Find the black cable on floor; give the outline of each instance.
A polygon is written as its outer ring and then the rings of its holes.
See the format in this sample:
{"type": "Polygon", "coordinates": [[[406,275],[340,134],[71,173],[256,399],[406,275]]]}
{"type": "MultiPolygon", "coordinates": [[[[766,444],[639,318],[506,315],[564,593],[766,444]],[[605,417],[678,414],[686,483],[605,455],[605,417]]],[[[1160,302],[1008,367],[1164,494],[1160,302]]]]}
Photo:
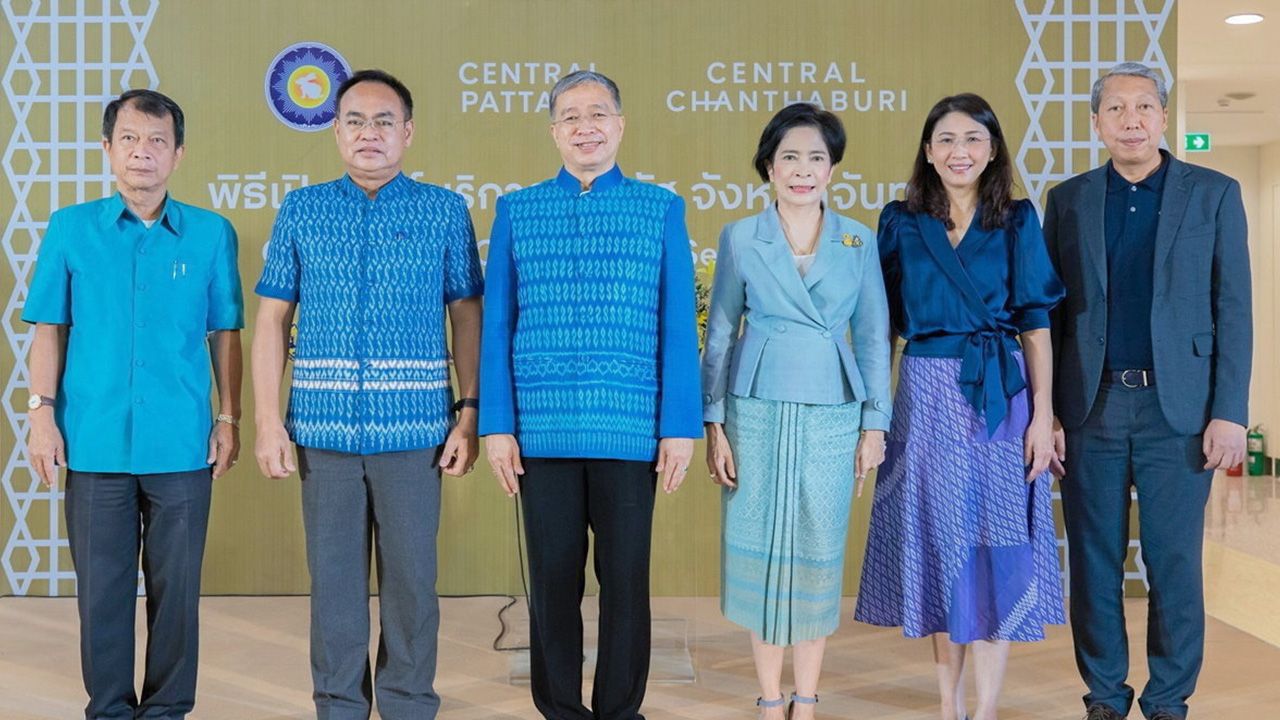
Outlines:
{"type": "MultiPolygon", "coordinates": [[[[464,598],[505,598],[509,601],[498,611],[497,616],[500,629],[492,644],[494,650],[500,652],[512,652],[530,649],[528,645],[518,645],[506,647],[501,646],[502,639],[508,634],[509,630],[505,617],[505,612],[515,605],[519,601],[518,597],[508,594],[463,594],[459,595],[442,595],[438,597],[455,599],[464,598]]],[[[528,600],[529,595],[523,547],[523,536],[520,504],[517,499],[513,504],[518,555],[520,573],[526,606],[526,610],[530,611],[528,600]]]]}
{"type": "MultiPolygon", "coordinates": [[[[496,613],[500,629],[492,644],[494,650],[500,652],[512,652],[530,649],[528,645],[520,645],[503,647],[499,644],[509,631],[504,614],[519,601],[519,597],[509,594],[478,593],[480,594],[459,594],[439,595],[440,598],[453,599],[484,598],[504,598],[509,601],[496,613]]],[[[527,612],[531,612],[528,599],[529,594],[523,546],[522,515],[519,500],[515,499],[513,505],[520,574],[527,612]]],[[[206,597],[264,597],[253,593],[220,593],[206,595],[206,597]]],[[[302,592],[276,596],[303,597],[308,596],[302,592]]]]}
{"type": "MultiPolygon", "coordinates": [[[[519,566],[527,613],[531,616],[531,609],[529,605],[529,594],[523,546],[523,537],[520,502],[517,498],[513,503],[519,566]]],[[[503,612],[515,604],[517,599],[512,597],[510,602],[498,612],[501,630],[499,635],[494,642],[494,650],[507,651],[526,650],[530,649],[528,645],[518,646],[507,648],[499,648],[498,644],[507,629],[503,616],[503,612]]]]}

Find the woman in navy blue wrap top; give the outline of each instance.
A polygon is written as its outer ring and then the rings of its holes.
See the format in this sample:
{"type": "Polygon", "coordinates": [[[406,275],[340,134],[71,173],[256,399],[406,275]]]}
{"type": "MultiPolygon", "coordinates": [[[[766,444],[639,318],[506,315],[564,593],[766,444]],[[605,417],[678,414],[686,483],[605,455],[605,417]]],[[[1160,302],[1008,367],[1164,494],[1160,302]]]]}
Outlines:
{"type": "MultiPolygon", "coordinates": [[[[943,221],[929,215],[908,212],[905,202],[891,202],[880,215],[880,251],[895,332],[908,341],[904,352],[908,356],[962,358],[961,386],[973,406],[985,417],[990,433],[1003,421],[1008,400],[1026,385],[1011,355],[1019,349],[1018,334],[1049,328],[1049,311],[1065,293],[1048,257],[1035,208],[1029,199],[1014,201],[1007,226],[987,229],[972,221],[958,245],[953,248],[943,221]]],[[[973,215],[979,218],[984,210],[980,201],[973,215]]]]}
{"type": "Polygon", "coordinates": [[[905,341],[884,464],[878,470],[856,618],[877,625],[902,627],[905,637],[931,637],[938,676],[941,720],[963,720],[969,717],[962,678],[966,659],[972,658],[978,695],[973,720],[994,720],[1010,642],[1043,640],[1043,625],[1064,622],[1049,468],[1062,454],[1054,447],[1049,312],[1065,294],[1050,261],[1032,202],[1012,199],[1012,167],[999,124],[988,103],[973,94],[940,100],[926,120],[906,201],[890,203],[881,214],[878,238],[892,325],[905,341]]]}

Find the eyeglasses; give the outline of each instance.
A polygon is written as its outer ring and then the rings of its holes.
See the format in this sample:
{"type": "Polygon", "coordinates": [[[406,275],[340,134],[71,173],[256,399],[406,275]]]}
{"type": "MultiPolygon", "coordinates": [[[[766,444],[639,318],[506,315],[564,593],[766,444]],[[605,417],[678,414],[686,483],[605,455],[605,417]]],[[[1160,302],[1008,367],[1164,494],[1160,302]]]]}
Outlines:
{"type": "Polygon", "coordinates": [[[365,129],[371,129],[380,135],[385,134],[394,129],[396,125],[406,121],[398,121],[385,118],[364,119],[348,118],[341,122],[341,126],[345,132],[354,135],[359,133],[365,129]]]}
{"type": "Polygon", "coordinates": [[[957,147],[963,147],[967,150],[975,149],[985,143],[989,142],[991,138],[987,136],[977,135],[972,135],[959,138],[948,136],[941,137],[930,141],[930,145],[942,150],[949,151],[957,147]]]}
{"type": "Polygon", "coordinates": [[[585,125],[596,126],[602,125],[611,118],[618,117],[622,114],[599,112],[595,112],[587,115],[568,115],[560,119],[553,122],[553,124],[559,124],[577,128],[585,125]]]}

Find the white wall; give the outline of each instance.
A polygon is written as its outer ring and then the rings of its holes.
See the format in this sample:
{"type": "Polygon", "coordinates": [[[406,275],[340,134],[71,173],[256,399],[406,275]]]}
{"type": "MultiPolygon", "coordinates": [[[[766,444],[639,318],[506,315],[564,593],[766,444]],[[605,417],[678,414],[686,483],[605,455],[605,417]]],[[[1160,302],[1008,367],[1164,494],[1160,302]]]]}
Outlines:
{"type": "Polygon", "coordinates": [[[1248,224],[1254,298],[1254,369],[1251,389],[1250,424],[1263,423],[1268,428],[1269,453],[1274,456],[1280,446],[1280,373],[1280,340],[1277,336],[1278,294],[1276,284],[1279,255],[1276,250],[1278,240],[1276,198],[1280,191],[1280,142],[1265,147],[1253,146],[1220,147],[1209,153],[1188,153],[1184,159],[1225,173],[1240,182],[1248,224]]]}
{"type": "Polygon", "coordinates": [[[1280,141],[1261,148],[1259,155],[1258,223],[1251,222],[1251,232],[1255,309],[1255,357],[1251,413],[1267,426],[1268,454],[1273,457],[1280,456],[1280,285],[1280,203],[1280,141]]]}
{"type": "MultiPolygon", "coordinates": [[[[1264,146],[1229,148],[1187,158],[1234,176],[1241,182],[1249,224],[1254,306],[1254,359],[1250,405],[1251,423],[1262,423],[1267,427],[1268,455],[1280,456],[1280,287],[1276,284],[1280,274],[1280,141],[1264,146]]],[[[1221,511],[1224,503],[1211,499],[1204,560],[1206,609],[1211,616],[1280,646],[1280,616],[1275,611],[1275,598],[1280,595],[1280,542],[1266,528],[1274,527],[1280,507],[1275,499],[1265,500],[1261,514],[1238,513],[1233,517],[1221,511]]],[[[1249,492],[1266,487],[1267,480],[1250,479],[1249,492]]],[[[1222,477],[1215,484],[1215,493],[1222,491],[1222,477]]]]}

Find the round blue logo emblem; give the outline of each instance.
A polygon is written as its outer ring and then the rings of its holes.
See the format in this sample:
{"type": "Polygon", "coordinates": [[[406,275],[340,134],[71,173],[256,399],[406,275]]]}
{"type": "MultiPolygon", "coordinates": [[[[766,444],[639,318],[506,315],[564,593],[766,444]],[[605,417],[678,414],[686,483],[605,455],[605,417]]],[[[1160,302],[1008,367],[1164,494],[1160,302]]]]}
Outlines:
{"type": "Polygon", "coordinates": [[[265,92],[267,103],[277,118],[286,125],[299,131],[318,131],[329,127],[336,115],[336,90],[353,73],[347,61],[333,49],[320,43],[306,42],[292,45],[280,52],[269,65],[265,80],[265,92]]]}

